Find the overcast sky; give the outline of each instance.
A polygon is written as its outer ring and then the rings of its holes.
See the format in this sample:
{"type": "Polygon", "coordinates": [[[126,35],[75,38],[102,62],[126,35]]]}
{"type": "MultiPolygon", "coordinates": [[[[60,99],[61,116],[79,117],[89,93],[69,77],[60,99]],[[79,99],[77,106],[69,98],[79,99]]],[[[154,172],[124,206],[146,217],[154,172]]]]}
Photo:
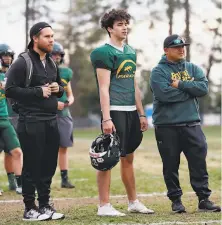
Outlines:
{"type": "MultiPolygon", "coordinates": [[[[143,9],[132,4],[130,8],[130,13],[137,19],[137,23],[132,24],[132,31],[129,36],[129,44],[138,49],[143,49],[144,55],[138,58],[139,62],[144,69],[149,69],[155,66],[158,62],[163,52],[162,45],[164,39],[168,34],[168,28],[167,21],[160,21],[155,24],[155,29],[151,30],[148,29],[150,22],[149,10],[144,7],[143,9]]],[[[1,28],[0,43],[8,43],[16,53],[16,55],[24,50],[25,42],[25,21],[23,16],[25,9],[25,0],[0,0],[0,12],[1,16],[0,25],[1,28]]],[[[194,41],[197,40],[205,45],[205,54],[201,54],[198,48],[191,47],[191,54],[192,62],[201,65],[208,61],[207,54],[209,53],[212,42],[212,36],[203,25],[197,17],[191,17],[191,36],[194,41]]],[[[210,0],[196,0],[192,1],[192,10],[201,18],[208,18],[210,21],[221,12],[214,10],[213,5],[210,0]]],[[[183,34],[185,27],[184,21],[185,19],[184,9],[174,15],[174,25],[173,29],[174,33],[183,34]]],[[[69,6],[69,0],[60,0],[52,5],[54,11],[66,11],[69,6]]],[[[213,67],[212,74],[215,82],[218,83],[221,76],[221,72],[222,70],[221,65],[213,67]]],[[[158,0],[155,7],[161,7],[165,12],[164,7],[163,0],[158,0]]],[[[42,21],[41,17],[38,21],[42,21]]]]}

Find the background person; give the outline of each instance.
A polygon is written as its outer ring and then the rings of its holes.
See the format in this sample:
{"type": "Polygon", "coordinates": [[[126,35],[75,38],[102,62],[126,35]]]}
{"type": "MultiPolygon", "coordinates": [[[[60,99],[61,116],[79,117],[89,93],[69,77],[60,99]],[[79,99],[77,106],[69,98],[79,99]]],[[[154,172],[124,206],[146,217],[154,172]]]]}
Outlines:
{"type": "MultiPolygon", "coordinates": [[[[9,190],[15,190],[17,194],[22,194],[22,184],[21,180],[22,164],[22,152],[20,148],[16,148],[16,150],[11,155],[9,152],[5,151],[4,160],[4,166],[7,173],[9,190]]],[[[13,126],[16,131],[16,127],[18,116],[17,114],[13,112],[9,103],[9,100],[5,99],[5,95],[4,90],[6,79],[5,74],[11,65],[13,61],[14,57],[14,51],[6,44],[0,44],[0,62],[1,66],[0,69],[2,96],[3,100],[2,98],[3,103],[2,105],[3,109],[5,106],[5,102],[7,103],[6,104],[8,115],[9,120],[13,126]]],[[[3,149],[5,144],[1,140],[0,143],[1,147],[0,149],[3,149]]],[[[12,134],[13,134],[14,137],[14,131],[12,134]]]]}
{"type": "Polygon", "coordinates": [[[73,75],[73,71],[69,68],[64,65],[64,57],[65,53],[62,45],[55,41],[53,48],[52,57],[59,67],[59,72],[64,89],[63,97],[58,98],[58,108],[57,119],[60,137],[59,157],[58,157],[61,174],[61,188],[74,188],[75,186],[69,181],[68,176],[68,147],[73,147],[73,120],[68,107],[74,103],[74,98],[71,86],[71,80],[73,75]]]}

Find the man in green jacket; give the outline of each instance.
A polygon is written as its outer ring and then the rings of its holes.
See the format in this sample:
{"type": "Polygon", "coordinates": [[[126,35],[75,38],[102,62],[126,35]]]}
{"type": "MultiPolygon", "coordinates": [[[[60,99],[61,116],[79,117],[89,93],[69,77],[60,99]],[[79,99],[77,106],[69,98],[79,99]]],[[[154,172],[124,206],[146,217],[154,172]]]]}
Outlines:
{"type": "Polygon", "coordinates": [[[217,212],[222,209],[209,200],[211,191],[208,187],[208,176],[206,163],[207,147],[206,139],[201,128],[200,123],[199,107],[197,97],[205,96],[208,92],[208,81],[201,68],[185,60],[185,46],[189,45],[180,36],[175,34],[167,37],[164,41],[164,55],[157,66],[152,71],[150,81],[151,89],[153,93],[153,121],[155,128],[155,133],[158,147],[163,163],[163,175],[168,191],[167,195],[172,202],[172,210],[177,213],[186,212],[181,200],[182,191],[180,185],[178,172],[180,161],[180,153],[183,151],[187,159],[189,168],[191,186],[198,196],[199,202],[198,207],[200,211],[210,211],[217,212]]]}

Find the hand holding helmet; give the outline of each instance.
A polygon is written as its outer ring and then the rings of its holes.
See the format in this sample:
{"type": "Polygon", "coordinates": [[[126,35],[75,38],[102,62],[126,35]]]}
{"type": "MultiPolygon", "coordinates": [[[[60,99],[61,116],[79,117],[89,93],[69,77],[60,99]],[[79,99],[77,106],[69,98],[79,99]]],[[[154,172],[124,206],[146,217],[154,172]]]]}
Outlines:
{"type": "Polygon", "coordinates": [[[90,149],[89,153],[91,162],[91,165],[96,169],[102,171],[106,171],[111,169],[115,166],[116,166],[120,159],[121,148],[120,145],[120,140],[117,134],[113,133],[114,134],[102,134],[97,137],[93,142],[90,149]]]}

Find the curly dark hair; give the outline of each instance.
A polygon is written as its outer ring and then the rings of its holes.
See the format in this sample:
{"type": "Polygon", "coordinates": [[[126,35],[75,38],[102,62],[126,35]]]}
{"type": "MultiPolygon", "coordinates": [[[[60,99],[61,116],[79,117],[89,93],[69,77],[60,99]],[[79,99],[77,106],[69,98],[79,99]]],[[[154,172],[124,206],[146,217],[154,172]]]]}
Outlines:
{"type": "Polygon", "coordinates": [[[112,9],[111,11],[104,14],[101,19],[101,28],[102,28],[106,29],[110,37],[110,34],[107,29],[109,28],[107,27],[113,28],[113,25],[115,21],[121,21],[125,20],[128,24],[131,18],[131,15],[126,12],[126,10],[122,9],[112,9]]]}

